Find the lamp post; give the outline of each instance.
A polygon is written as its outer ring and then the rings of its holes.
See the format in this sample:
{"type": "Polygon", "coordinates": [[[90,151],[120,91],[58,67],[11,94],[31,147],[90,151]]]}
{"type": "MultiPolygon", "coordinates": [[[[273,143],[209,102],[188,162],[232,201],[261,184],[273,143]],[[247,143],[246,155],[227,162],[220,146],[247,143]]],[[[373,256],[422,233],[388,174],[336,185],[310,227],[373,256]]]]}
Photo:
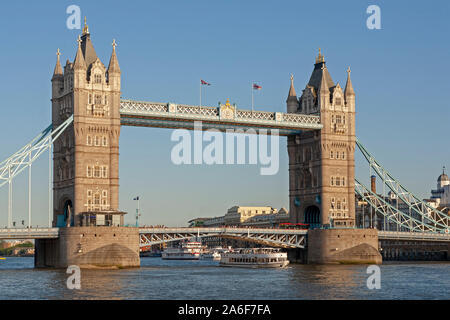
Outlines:
{"type": "Polygon", "coordinates": [[[139,227],[138,222],[138,221],[140,214],[140,204],[139,202],[140,200],[138,195],[137,197],[132,200],[137,200],[136,218],[136,228],[139,227]]]}

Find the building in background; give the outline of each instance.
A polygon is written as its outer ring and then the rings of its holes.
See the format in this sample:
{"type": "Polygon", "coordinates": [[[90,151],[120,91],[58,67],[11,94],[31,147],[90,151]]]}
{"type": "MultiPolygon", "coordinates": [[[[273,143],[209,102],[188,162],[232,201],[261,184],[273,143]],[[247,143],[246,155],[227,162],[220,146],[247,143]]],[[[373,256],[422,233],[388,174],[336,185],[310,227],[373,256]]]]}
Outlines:
{"type": "Polygon", "coordinates": [[[234,226],[261,227],[272,227],[276,226],[280,223],[287,222],[289,221],[289,212],[284,208],[278,209],[268,206],[260,207],[238,206],[234,206],[228,209],[226,215],[210,218],[197,218],[193,219],[188,222],[190,227],[211,227],[234,226]]]}

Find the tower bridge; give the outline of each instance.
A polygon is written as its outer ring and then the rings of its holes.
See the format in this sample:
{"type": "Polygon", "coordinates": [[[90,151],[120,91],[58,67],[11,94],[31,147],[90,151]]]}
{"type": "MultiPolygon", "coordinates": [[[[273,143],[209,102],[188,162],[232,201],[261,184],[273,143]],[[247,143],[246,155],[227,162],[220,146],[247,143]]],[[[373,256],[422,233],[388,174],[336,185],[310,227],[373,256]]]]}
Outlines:
{"type": "Polygon", "coordinates": [[[355,93],[348,68],[345,88],[333,81],[321,51],[316,58],[311,76],[300,97],[296,93],[292,75],[287,101],[287,112],[265,112],[240,109],[229,101],[216,107],[194,106],[173,103],[143,102],[121,98],[121,74],[114,40],[108,68],[103,64],[96,54],[87,24],[77,42],[76,58],[62,68],[59,49],[52,79],[52,124],[29,143],[0,164],[0,187],[8,186],[8,228],[0,229],[0,238],[7,239],[20,237],[37,239],[35,265],[39,267],[63,267],[70,264],[106,266],[115,265],[130,267],[139,265],[139,246],[180,240],[192,235],[229,237],[289,248],[306,249],[309,263],[332,263],[347,262],[380,263],[379,241],[431,241],[448,243],[449,216],[418,199],[385,170],[355,137],[355,93]],[[124,214],[119,207],[119,140],[121,126],[132,126],[195,129],[195,123],[201,121],[203,129],[247,131],[257,134],[278,134],[286,137],[289,160],[289,211],[291,221],[306,223],[318,228],[306,231],[295,230],[222,228],[216,229],[144,229],[124,227],[124,214]],[[34,161],[47,151],[49,152],[49,197],[48,228],[32,229],[31,171],[34,161]],[[357,148],[362,152],[370,166],[381,178],[383,183],[408,206],[408,213],[392,206],[355,179],[354,161],[357,148]],[[29,170],[28,229],[12,229],[13,214],[12,199],[13,181],[23,170],[29,170]],[[377,212],[383,215],[400,233],[379,232],[375,229],[359,229],[355,227],[355,193],[377,212]]]}

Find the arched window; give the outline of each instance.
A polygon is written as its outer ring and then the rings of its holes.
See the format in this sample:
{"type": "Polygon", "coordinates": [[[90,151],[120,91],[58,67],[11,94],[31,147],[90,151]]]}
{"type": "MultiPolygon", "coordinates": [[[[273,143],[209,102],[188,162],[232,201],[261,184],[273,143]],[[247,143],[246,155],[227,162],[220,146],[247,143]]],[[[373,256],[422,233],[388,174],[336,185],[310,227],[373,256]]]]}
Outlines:
{"type": "Polygon", "coordinates": [[[101,176],[100,166],[95,166],[94,169],[94,177],[98,178],[102,177],[101,176]]]}
{"type": "Polygon", "coordinates": [[[100,140],[99,136],[95,136],[95,146],[100,146],[100,140]]]}
{"type": "Polygon", "coordinates": [[[92,145],[92,139],[91,135],[87,135],[87,144],[88,146],[92,145]]]}
{"type": "Polygon", "coordinates": [[[105,136],[103,136],[102,140],[102,144],[103,146],[107,146],[107,137],[105,136]]]}
{"type": "Polygon", "coordinates": [[[103,178],[107,178],[107,166],[103,166],[102,169],[102,176],[103,178]]]}
{"type": "Polygon", "coordinates": [[[92,168],[89,166],[87,166],[87,177],[92,177],[92,168]]]}

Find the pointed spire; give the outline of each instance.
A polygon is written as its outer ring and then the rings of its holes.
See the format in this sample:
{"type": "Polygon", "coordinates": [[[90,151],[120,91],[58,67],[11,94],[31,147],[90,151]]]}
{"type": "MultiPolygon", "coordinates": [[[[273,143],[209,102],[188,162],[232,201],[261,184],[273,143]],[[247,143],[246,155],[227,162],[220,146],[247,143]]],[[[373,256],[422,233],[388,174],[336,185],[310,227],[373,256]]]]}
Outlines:
{"type": "Polygon", "coordinates": [[[59,47],[56,54],[57,56],[57,61],[54,69],[53,78],[57,77],[58,76],[62,76],[63,74],[62,68],[60,62],[60,57],[61,53],[59,47]]]}
{"type": "Polygon", "coordinates": [[[346,84],[346,87],[344,93],[345,96],[353,95],[354,96],[355,94],[352,84],[350,75],[351,71],[349,66],[347,70],[348,76],[346,84]]]}
{"type": "Polygon", "coordinates": [[[296,92],[294,86],[294,78],[292,74],[291,73],[290,80],[291,80],[289,92],[288,96],[288,100],[290,97],[294,97],[297,98],[296,92]]]}
{"type": "Polygon", "coordinates": [[[80,36],[79,36],[77,41],[78,43],[78,47],[77,52],[74,63],[74,68],[75,70],[80,69],[86,69],[86,65],[83,54],[81,48],[81,43],[82,41],[80,36]]]}
{"type": "Polygon", "coordinates": [[[85,15],[84,20],[84,25],[82,34],[84,35],[89,34],[89,29],[87,23],[87,19],[85,15]]]}
{"type": "Polygon", "coordinates": [[[113,41],[112,45],[113,49],[109,64],[108,69],[108,74],[115,73],[119,73],[121,72],[116,54],[116,49],[117,44],[114,38],[113,41]]]}
{"type": "Polygon", "coordinates": [[[325,62],[324,57],[321,53],[321,48],[319,48],[319,53],[317,57],[316,58],[316,62],[315,62],[316,64],[320,63],[324,63],[325,62]]]}
{"type": "Polygon", "coordinates": [[[322,64],[321,68],[322,74],[322,76],[321,76],[318,90],[319,92],[325,94],[329,94],[330,92],[330,88],[327,80],[327,76],[325,72],[326,68],[325,64],[322,64]]]}

